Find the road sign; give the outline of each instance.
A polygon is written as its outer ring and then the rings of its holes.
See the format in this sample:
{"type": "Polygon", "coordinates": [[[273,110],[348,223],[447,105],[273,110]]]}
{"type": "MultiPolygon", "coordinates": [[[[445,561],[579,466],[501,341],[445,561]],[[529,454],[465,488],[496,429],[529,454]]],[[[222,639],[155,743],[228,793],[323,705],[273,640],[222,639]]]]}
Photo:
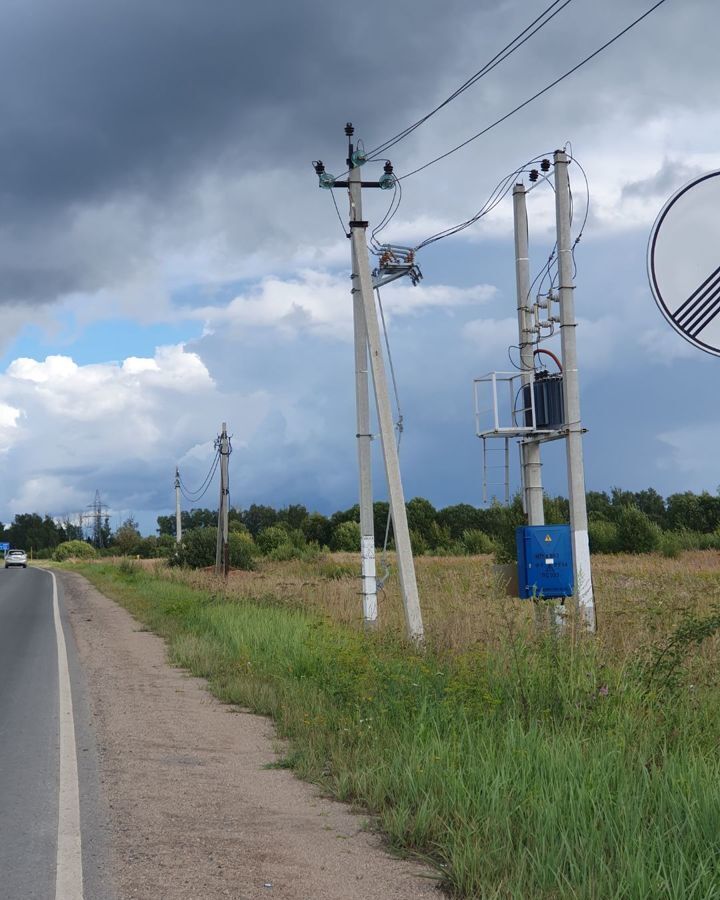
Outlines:
{"type": "Polygon", "coordinates": [[[720,356],[720,170],[696,178],[677,191],[666,203],[653,226],[648,247],[648,273],[652,292],[659,308],[671,326],[686,340],[696,347],[714,355],[720,356]]]}
{"type": "Polygon", "coordinates": [[[0,542],[0,551],[3,552],[7,552],[10,548],[10,543],[6,542],[0,542]]]}

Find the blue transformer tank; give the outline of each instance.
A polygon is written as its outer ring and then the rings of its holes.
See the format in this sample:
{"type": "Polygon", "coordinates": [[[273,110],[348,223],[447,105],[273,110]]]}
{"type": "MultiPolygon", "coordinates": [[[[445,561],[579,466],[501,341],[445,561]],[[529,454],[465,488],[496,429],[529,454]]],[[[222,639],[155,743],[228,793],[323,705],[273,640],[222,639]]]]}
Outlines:
{"type": "Polygon", "coordinates": [[[516,539],[518,559],[518,588],[520,598],[542,597],[547,598],[558,598],[571,596],[573,592],[573,564],[570,525],[550,525],[548,526],[521,526],[516,529],[516,539]]]}

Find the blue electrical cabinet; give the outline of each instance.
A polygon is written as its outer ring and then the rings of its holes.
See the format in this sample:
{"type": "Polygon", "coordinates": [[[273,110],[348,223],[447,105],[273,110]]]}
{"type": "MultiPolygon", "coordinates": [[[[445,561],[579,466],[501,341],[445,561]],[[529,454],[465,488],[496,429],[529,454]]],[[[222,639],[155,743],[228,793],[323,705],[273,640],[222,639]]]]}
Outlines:
{"type": "Polygon", "coordinates": [[[557,598],[571,596],[573,592],[573,565],[570,527],[566,525],[551,525],[549,526],[521,526],[516,529],[516,539],[518,558],[518,579],[519,597],[524,598],[538,597],[557,598]]]}

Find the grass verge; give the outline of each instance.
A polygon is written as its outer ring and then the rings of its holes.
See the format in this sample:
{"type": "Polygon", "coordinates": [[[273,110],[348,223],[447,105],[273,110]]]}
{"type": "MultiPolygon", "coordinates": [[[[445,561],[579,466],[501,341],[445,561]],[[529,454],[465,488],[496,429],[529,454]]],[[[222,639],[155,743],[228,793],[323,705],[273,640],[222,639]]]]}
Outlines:
{"type": "Polygon", "coordinates": [[[291,740],[285,764],[301,777],[321,783],[337,797],[369,808],[395,848],[430,859],[451,894],[469,898],[572,898],[603,900],[634,898],[720,899],[720,736],[714,679],[705,683],[694,661],[686,668],[692,683],[682,678],[684,658],[671,678],[653,685],[639,656],[635,664],[602,655],[598,643],[529,638],[512,629],[500,644],[457,653],[419,652],[390,635],[366,635],[269,596],[249,600],[201,590],[130,565],[73,566],[168,642],[171,661],[206,679],[216,697],[273,717],[280,735],[291,740]]]}

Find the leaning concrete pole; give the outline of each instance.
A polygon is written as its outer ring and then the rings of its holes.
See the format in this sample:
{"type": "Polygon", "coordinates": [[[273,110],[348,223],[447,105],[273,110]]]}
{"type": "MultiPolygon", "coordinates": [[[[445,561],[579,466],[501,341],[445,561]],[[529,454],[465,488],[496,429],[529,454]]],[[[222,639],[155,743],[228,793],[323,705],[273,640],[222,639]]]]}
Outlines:
{"type": "MultiPolygon", "coordinates": [[[[526,200],[526,189],[522,183],[514,185],[513,197],[518,330],[519,338],[521,377],[521,385],[532,393],[534,382],[534,362],[532,338],[528,305],[530,286],[528,226],[526,200]]],[[[523,469],[523,481],[525,508],[528,525],[544,525],[543,491],[541,473],[541,457],[539,441],[527,438],[521,442],[521,462],[523,469]]],[[[522,407],[529,406],[528,401],[524,401],[522,407]]]]}
{"type": "MultiPolygon", "coordinates": [[[[377,627],[378,615],[371,457],[371,428],[369,394],[368,350],[367,332],[354,245],[352,255],[352,286],[355,363],[356,415],[356,432],[358,456],[361,545],[361,587],[364,625],[367,630],[377,627]]],[[[351,185],[360,180],[360,167],[353,167],[348,174],[351,185]]],[[[357,185],[356,218],[362,218],[360,185],[357,185]]]]}
{"type": "Polygon", "coordinates": [[[176,542],[180,543],[182,540],[181,503],[180,498],[180,482],[179,469],[176,465],[175,482],[176,516],[176,542]]]}
{"type": "Polygon", "coordinates": [[[366,241],[367,222],[362,220],[361,185],[357,177],[349,183],[350,203],[350,223],[353,257],[357,276],[355,283],[359,287],[363,310],[380,432],[397,556],[397,561],[408,637],[417,642],[423,642],[424,632],[411,545],[390,401],[386,369],[382,349],[366,241]]]}
{"type": "Polygon", "coordinates": [[[559,294],[563,374],[565,426],[567,430],[566,444],[575,592],[579,612],[589,631],[595,631],[595,614],[588,532],[578,374],[570,213],[570,196],[567,154],[561,150],[554,153],[559,294]]]}

